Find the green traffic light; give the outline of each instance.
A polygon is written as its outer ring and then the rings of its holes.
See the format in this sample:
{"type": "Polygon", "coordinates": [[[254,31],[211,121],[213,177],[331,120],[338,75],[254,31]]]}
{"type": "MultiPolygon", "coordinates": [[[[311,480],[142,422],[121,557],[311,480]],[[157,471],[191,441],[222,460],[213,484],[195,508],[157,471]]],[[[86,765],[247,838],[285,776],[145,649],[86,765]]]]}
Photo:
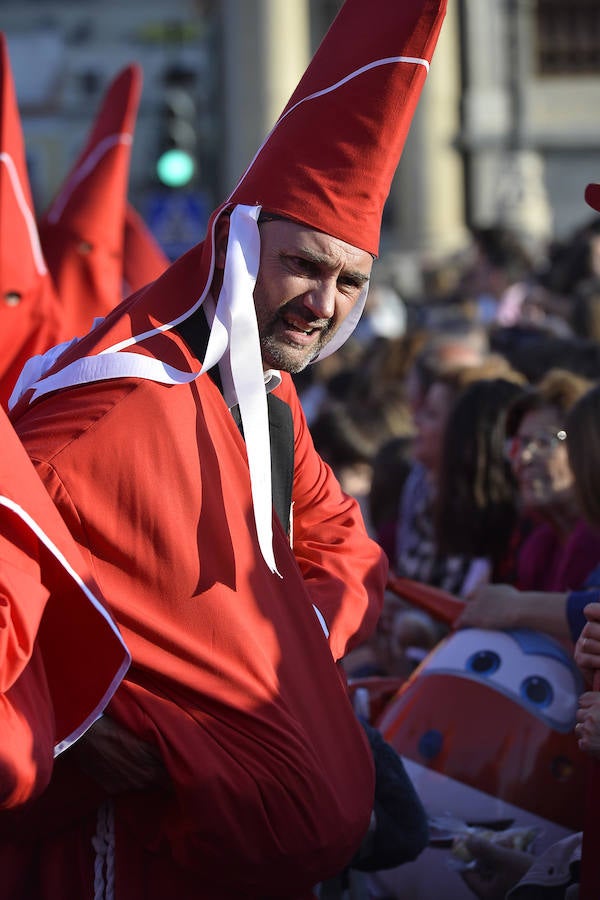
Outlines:
{"type": "Polygon", "coordinates": [[[193,157],[185,151],[180,149],[170,149],[161,154],[156,164],[156,169],[159,180],[166,186],[175,188],[184,186],[190,182],[194,175],[195,171],[195,163],[193,157]]]}

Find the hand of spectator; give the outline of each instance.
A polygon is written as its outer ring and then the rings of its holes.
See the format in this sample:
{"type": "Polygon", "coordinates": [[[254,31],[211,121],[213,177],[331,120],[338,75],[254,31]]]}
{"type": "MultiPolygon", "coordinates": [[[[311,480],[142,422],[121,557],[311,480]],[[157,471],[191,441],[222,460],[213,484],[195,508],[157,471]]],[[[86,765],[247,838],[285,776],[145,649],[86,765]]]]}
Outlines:
{"type": "Polygon", "coordinates": [[[595,671],[600,670],[600,603],[590,603],[585,607],[584,612],[587,621],[576,643],[574,652],[575,660],[582,672],[587,682],[592,685],[595,671]]]}
{"type": "Polygon", "coordinates": [[[478,836],[472,835],[465,838],[465,845],[470,854],[477,862],[476,867],[462,871],[461,876],[473,893],[482,900],[504,900],[506,893],[518,883],[531,866],[533,859],[530,854],[493,843],[478,836]]]}
{"type": "Polygon", "coordinates": [[[133,733],[108,716],[103,714],[87,731],[68,752],[83,772],[96,781],[106,791],[111,795],[132,791],[138,791],[169,786],[168,776],[157,748],[139,738],[133,733]]]}
{"type": "Polygon", "coordinates": [[[579,708],[576,715],[577,721],[575,732],[580,749],[595,757],[600,759],[600,693],[593,691],[583,693],[579,699],[579,708]]]}
{"type": "Polygon", "coordinates": [[[467,599],[465,606],[455,623],[455,627],[459,628],[471,626],[487,629],[506,629],[514,626],[514,614],[516,606],[519,602],[520,591],[508,584],[486,584],[476,589],[471,598],[467,599]]]}

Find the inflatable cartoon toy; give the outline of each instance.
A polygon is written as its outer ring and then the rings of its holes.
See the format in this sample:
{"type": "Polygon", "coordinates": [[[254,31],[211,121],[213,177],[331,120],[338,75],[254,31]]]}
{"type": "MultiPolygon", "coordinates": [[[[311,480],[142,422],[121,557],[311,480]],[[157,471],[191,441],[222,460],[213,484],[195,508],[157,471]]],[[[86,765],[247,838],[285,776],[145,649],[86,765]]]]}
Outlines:
{"type": "MultiPolygon", "coordinates": [[[[384,709],[375,723],[389,743],[400,753],[431,819],[444,817],[469,825],[499,829],[518,826],[535,828],[537,839],[536,851],[582,826],[585,764],[573,732],[578,699],[585,686],[569,651],[551,637],[530,630],[494,631],[470,628],[452,632],[429,654],[384,709]]],[[[373,896],[404,898],[463,898],[473,897],[458,875],[450,871],[450,834],[444,850],[431,846],[416,862],[375,876],[373,896]]],[[[419,605],[451,624],[463,603],[452,596],[445,606],[443,593],[418,585],[419,605]]],[[[395,586],[414,603],[415,597],[407,583],[400,579],[395,586]]]]}

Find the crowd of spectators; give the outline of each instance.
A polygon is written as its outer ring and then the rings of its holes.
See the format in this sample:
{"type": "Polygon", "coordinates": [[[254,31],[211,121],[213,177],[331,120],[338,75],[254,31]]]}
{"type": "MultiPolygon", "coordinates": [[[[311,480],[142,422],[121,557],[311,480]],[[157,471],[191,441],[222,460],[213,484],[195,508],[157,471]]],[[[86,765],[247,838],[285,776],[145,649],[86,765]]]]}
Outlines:
{"type": "MultiPolygon", "coordinates": [[[[376,286],[362,329],[328,367],[315,365],[296,379],[316,447],[337,474],[345,490],[359,498],[368,528],[389,556],[392,580],[409,579],[444,590],[465,602],[464,611],[451,627],[534,628],[561,641],[587,671],[589,689],[597,659],[589,647],[600,604],[600,494],[593,459],[600,440],[600,309],[600,218],[596,216],[564,241],[548,247],[544,259],[533,259],[517,236],[502,226],[473,230],[471,245],[463,254],[423,273],[423,296],[406,296],[399,285],[376,286]],[[381,304],[390,306],[390,315],[382,315],[381,304]]],[[[450,627],[390,589],[374,637],[345,658],[346,671],[358,684],[366,675],[401,684],[446,634],[450,627]]],[[[477,863],[463,878],[475,896],[503,899],[518,881],[514,896],[534,896],[549,864],[560,874],[559,892],[578,882],[581,835],[570,837],[565,865],[555,864],[565,849],[559,843],[531,867],[531,858],[474,838],[470,850],[477,863]]],[[[598,755],[600,708],[595,690],[587,690],[580,698],[575,731],[581,750],[598,755]]]]}
{"type": "MultiPolygon", "coordinates": [[[[526,242],[503,226],[473,229],[471,245],[459,255],[422,271],[423,294],[407,296],[398,283],[375,284],[361,327],[341,352],[295,377],[316,448],[335,471],[345,490],[359,499],[369,529],[386,551],[394,574],[439,587],[466,600],[488,583],[526,591],[577,590],[600,559],[600,541],[578,510],[568,458],[564,418],[577,400],[600,379],[600,327],[595,326],[600,301],[600,219],[596,216],[566,239],[549,246],[543,258],[530,256],[526,242]],[[522,424],[535,434],[525,447],[522,424]],[[551,553],[554,575],[544,564],[551,553]]],[[[417,661],[444,633],[444,627],[390,593],[372,658],[363,648],[347,661],[348,672],[391,674],[408,670],[403,651],[417,661]],[[417,653],[410,643],[417,634],[417,653]]]]}

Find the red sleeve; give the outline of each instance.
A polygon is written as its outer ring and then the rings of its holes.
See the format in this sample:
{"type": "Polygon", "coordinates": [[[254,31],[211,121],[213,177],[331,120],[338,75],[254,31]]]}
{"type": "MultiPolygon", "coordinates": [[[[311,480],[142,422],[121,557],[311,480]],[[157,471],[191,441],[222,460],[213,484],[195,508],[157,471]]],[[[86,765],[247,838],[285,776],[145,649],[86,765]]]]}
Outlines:
{"type": "Polygon", "coordinates": [[[275,393],[291,407],[294,422],[295,442],[295,461],[293,493],[293,550],[302,572],[313,603],[324,618],[329,634],[329,642],[334,659],[338,660],[372,633],[381,610],[388,564],[382,549],[368,536],[358,503],[343,492],[331,469],[316,452],[303,411],[290,377],[284,374],[282,384],[275,393]]]}
{"type": "Polygon", "coordinates": [[[49,594],[48,590],[42,585],[39,566],[36,560],[22,551],[0,534],[0,693],[6,692],[22,673],[31,656],[41,620],[49,594]]]}
{"type": "Polygon", "coordinates": [[[39,578],[39,567],[37,561],[0,536],[0,734],[0,809],[12,808],[29,800],[47,786],[52,769],[54,741],[54,718],[42,658],[35,642],[39,624],[48,595],[39,578]]]}

